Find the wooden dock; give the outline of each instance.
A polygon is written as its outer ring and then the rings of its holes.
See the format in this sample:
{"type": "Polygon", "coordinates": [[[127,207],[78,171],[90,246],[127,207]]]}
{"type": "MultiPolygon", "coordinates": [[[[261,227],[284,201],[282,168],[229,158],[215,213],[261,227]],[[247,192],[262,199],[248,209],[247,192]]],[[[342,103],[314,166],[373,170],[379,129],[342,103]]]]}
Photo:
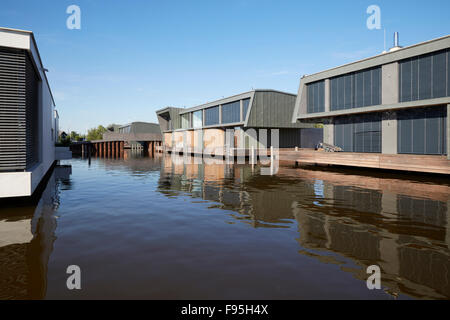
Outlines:
{"type": "MultiPolygon", "coordinates": [[[[127,147],[126,141],[121,140],[115,141],[95,140],[97,141],[86,141],[73,143],[70,147],[70,150],[75,154],[86,156],[93,155],[101,157],[106,157],[123,158],[124,154],[124,150],[131,147],[127,147]]],[[[142,150],[149,153],[149,154],[153,154],[158,151],[161,146],[161,141],[144,141],[144,146],[142,150]]]]}
{"type": "Polygon", "coordinates": [[[450,174],[450,160],[445,156],[396,154],[360,153],[338,152],[326,152],[309,149],[298,149],[298,151],[293,150],[281,149],[279,152],[279,158],[280,162],[288,162],[300,165],[304,164],[323,165],[349,166],[354,167],[409,171],[429,173],[450,174]]]}

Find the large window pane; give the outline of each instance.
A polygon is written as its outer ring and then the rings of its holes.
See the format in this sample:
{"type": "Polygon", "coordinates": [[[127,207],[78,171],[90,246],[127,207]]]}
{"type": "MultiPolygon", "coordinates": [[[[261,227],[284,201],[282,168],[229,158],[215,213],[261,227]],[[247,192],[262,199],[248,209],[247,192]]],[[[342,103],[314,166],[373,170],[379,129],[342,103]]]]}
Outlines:
{"type": "Polygon", "coordinates": [[[331,93],[330,101],[331,105],[331,110],[340,110],[381,104],[381,67],[374,68],[344,75],[330,79],[331,93]]]}
{"type": "Polygon", "coordinates": [[[364,106],[364,80],[363,73],[357,73],[356,76],[356,103],[355,107],[359,108],[364,106]]]}
{"type": "Polygon", "coordinates": [[[340,117],[335,119],[335,145],[339,146],[346,152],[368,152],[381,153],[381,118],[380,114],[368,114],[366,115],[340,117]]]}
{"type": "Polygon", "coordinates": [[[376,68],[372,70],[372,105],[380,105],[381,103],[381,68],[376,68]]]}
{"type": "Polygon", "coordinates": [[[411,84],[411,101],[415,101],[419,99],[419,89],[418,91],[419,85],[419,62],[418,58],[413,58],[411,61],[411,79],[412,77],[411,84]]]}
{"type": "Polygon", "coordinates": [[[366,106],[370,106],[371,104],[371,71],[369,70],[367,71],[365,71],[363,76],[364,78],[364,99],[363,105],[366,106]]]}
{"type": "Polygon", "coordinates": [[[232,123],[239,122],[240,120],[240,101],[235,101],[237,102],[234,102],[222,105],[222,123],[232,123]]]}
{"type": "Polygon", "coordinates": [[[444,51],[440,51],[430,54],[420,56],[405,60],[400,62],[400,84],[400,102],[412,101],[450,96],[450,87],[448,79],[448,50],[444,51]],[[409,92],[408,85],[408,81],[411,84],[409,92]]]}
{"type": "Polygon", "coordinates": [[[205,126],[214,125],[219,124],[219,108],[218,106],[210,108],[206,109],[205,110],[205,126]]]}
{"type": "Polygon", "coordinates": [[[347,109],[352,108],[351,99],[352,101],[352,75],[346,75],[344,78],[344,109],[347,109]]]}
{"type": "Polygon", "coordinates": [[[433,56],[433,82],[432,80],[433,86],[433,98],[446,97],[446,78],[447,74],[446,69],[446,62],[447,52],[441,52],[433,56]]]}
{"type": "Polygon", "coordinates": [[[306,85],[307,89],[307,112],[310,113],[324,112],[324,81],[318,81],[320,82],[311,83],[306,85]]]}
{"type": "Polygon", "coordinates": [[[401,64],[401,86],[400,101],[404,102],[409,101],[411,101],[411,78],[412,80],[411,73],[411,61],[409,60],[401,64]]]}
{"type": "Polygon", "coordinates": [[[337,79],[335,78],[330,80],[330,86],[331,88],[330,93],[331,95],[330,108],[333,112],[333,110],[337,110],[337,79]]]}
{"type": "Polygon", "coordinates": [[[203,124],[203,112],[202,110],[198,110],[200,111],[193,112],[192,116],[193,128],[201,128],[203,124]]]}
{"type": "Polygon", "coordinates": [[[415,116],[412,121],[413,130],[412,135],[413,135],[412,139],[413,145],[413,153],[418,154],[424,154],[425,152],[425,119],[423,118],[419,115],[415,116]]]}
{"type": "Polygon", "coordinates": [[[440,107],[433,107],[411,110],[398,111],[398,152],[401,153],[426,154],[446,154],[446,106],[440,107]]]}
{"type": "Polygon", "coordinates": [[[249,107],[250,102],[250,98],[246,99],[244,99],[243,102],[243,117],[242,121],[245,121],[246,117],[249,107]]]}

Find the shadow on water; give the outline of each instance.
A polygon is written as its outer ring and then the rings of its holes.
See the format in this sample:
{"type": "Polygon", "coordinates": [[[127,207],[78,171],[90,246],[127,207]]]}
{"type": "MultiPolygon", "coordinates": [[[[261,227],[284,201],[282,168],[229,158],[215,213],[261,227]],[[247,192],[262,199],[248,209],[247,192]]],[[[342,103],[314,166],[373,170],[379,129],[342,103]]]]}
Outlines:
{"type": "Polygon", "coordinates": [[[0,300],[7,299],[41,299],[45,297],[47,285],[47,264],[53,249],[53,244],[56,239],[54,233],[56,226],[56,218],[55,213],[58,209],[59,203],[59,189],[63,186],[70,189],[70,181],[69,176],[71,172],[71,166],[56,166],[46,176],[32,197],[0,200],[0,300]]]}

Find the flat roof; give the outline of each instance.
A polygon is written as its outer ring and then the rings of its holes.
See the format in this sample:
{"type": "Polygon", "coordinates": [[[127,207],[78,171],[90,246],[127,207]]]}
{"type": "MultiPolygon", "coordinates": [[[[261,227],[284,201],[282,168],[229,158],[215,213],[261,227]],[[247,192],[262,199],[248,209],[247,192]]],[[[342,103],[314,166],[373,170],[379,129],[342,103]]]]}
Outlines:
{"type": "MultiPolygon", "coordinates": [[[[42,61],[36,41],[34,35],[32,31],[16,29],[3,27],[0,27],[0,32],[3,31],[12,34],[16,33],[20,34],[24,34],[30,36],[31,39],[34,46],[36,50],[37,57],[39,61],[40,67],[42,68],[42,72],[45,80],[49,89],[49,92],[54,106],[57,106],[56,105],[48,79],[44,70],[45,68],[42,61]]],[[[32,51],[31,48],[27,50],[31,52],[31,56],[33,57],[32,51]]],[[[10,47],[6,45],[5,47],[10,47]]],[[[0,46],[2,46],[1,44],[0,42],[0,46]]],[[[24,49],[26,48],[21,48],[24,49]]]]}
{"type": "Polygon", "coordinates": [[[190,112],[204,109],[218,105],[231,102],[234,100],[237,100],[249,98],[256,92],[276,92],[282,94],[290,95],[295,97],[297,94],[271,89],[255,89],[253,90],[237,94],[227,97],[209,102],[189,108],[185,108],[167,107],[156,111],[157,115],[163,113],[170,111],[170,109],[176,109],[181,110],[180,114],[184,114],[190,112]]]}
{"type": "Polygon", "coordinates": [[[118,128],[121,129],[119,128],[124,128],[130,126],[134,124],[146,124],[155,125],[159,126],[159,124],[150,122],[137,121],[133,121],[135,122],[128,123],[124,125],[119,125],[118,128]]]}
{"type": "Polygon", "coordinates": [[[386,64],[405,59],[415,56],[445,49],[450,47],[450,35],[441,37],[404,47],[399,48],[393,51],[384,52],[374,56],[355,61],[308,75],[305,75],[301,77],[307,83],[321,80],[343,74],[384,64],[386,64]]]}

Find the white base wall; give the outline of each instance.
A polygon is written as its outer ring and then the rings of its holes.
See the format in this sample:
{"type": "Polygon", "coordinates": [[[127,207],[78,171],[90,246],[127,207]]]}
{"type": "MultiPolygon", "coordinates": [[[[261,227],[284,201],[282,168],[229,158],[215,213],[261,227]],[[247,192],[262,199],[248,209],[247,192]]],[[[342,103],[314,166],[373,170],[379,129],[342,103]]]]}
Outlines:
{"type": "Polygon", "coordinates": [[[0,173],[0,198],[24,197],[31,196],[50,168],[53,163],[49,163],[46,167],[42,164],[37,165],[31,172],[12,172],[0,173]]]}
{"type": "Polygon", "coordinates": [[[25,196],[29,196],[32,194],[31,189],[32,191],[31,182],[31,172],[18,172],[16,173],[0,173],[0,198],[17,197],[25,196]]]}

